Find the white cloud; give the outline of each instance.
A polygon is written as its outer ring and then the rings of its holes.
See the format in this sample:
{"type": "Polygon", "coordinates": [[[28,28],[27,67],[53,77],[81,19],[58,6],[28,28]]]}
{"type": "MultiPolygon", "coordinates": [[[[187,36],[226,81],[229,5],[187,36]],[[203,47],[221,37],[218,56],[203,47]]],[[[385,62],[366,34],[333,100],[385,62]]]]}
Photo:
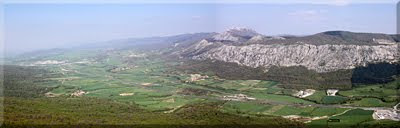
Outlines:
{"type": "Polygon", "coordinates": [[[370,4],[381,3],[394,4],[398,2],[398,0],[3,0],[4,3],[256,3],[277,4],[313,4],[334,5],[338,5],[340,6],[352,4],[366,3],[370,4]]]}

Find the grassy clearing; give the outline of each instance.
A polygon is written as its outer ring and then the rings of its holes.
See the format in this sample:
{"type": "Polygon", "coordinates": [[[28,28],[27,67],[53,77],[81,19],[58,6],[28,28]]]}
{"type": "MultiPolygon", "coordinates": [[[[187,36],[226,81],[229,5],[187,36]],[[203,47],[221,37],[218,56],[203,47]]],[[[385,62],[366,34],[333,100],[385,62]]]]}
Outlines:
{"type": "Polygon", "coordinates": [[[276,105],[262,104],[255,102],[246,102],[232,101],[228,101],[230,102],[226,102],[223,106],[222,111],[235,114],[244,114],[257,115],[262,114],[267,115],[282,116],[293,115],[297,115],[307,117],[313,117],[330,116],[341,113],[349,109],[341,108],[331,108],[309,107],[298,107],[282,105],[276,105]]]}
{"type": "Polygon", "coordinates": [[[399,81],[398,83],[399,79],[395,81],[390,83],[385,84],[364,86],[359,85],[359,86],[351,90],[345,91],[339,91],[339,95],[345,96],[350,98],[352,100],[347,103],[357,106],[368,107],[390,107],[394,105],[399,102],[400,95],[398,86],[400,86],[399,81]]]}
{"type": "Polygon", "coordinates": [[[306,99],[313,101],[315,101],[317,103],[322,103],[322,99],[326,96],[326,92],[324,91],[317,90],[314,94],[305,98],[306,99]]]}
{"type": "Polygon", "coordinates": [[[395,103],[388,103],[384,102],[379,99],[375,98],[362,98],[362,99],[358,101],[354,101],[354,102],[350,104],[357,106],[368,107],[391,107],[395,105],[397,103],[393,102],[395,103]]]}
{"type": "MultiPolygon", "coordinates": [[[[373,111],[358,109],[356,109],[348,111],[342,115],[331,117],[331,119],[340,119],[340,122],[333,122],[329,123],[329,126],[332,127],[348,127],[357,126],[361,127],[359,125],[364,122],[371,121],[373,120],[371,114],[372,116],[373,111]]],[[[319,120],[315,120],[310,123],[306,124],[311,127],[326,127],[326,123],[327,119],[323,119],[319,120]]]]}
{"type": "Polygon", "coordinates": [[[290,96],[284,95],[269,94],[261,92],[250,92],[249,95],[258,99],[259,100],[273,101],[278,102],[286,103],[303,104],[315,104],[315,103],[301,99],[290,96]]]}
{"type": "Polygon", "coordinates": [[[363,122],[362,125],[364,127],[374,128],[385,127],[400,127],[400,123],[399,121],[385,120],[375,120],[371,121],[363,122]]]}
{"type": "Polygon", "coordinates": [[[346,97],[338,96],[324,96],[321,101],[323,104],[337,104],[344,103],[347,99],[346,97]]]}
{"type": "Polygon", "coordinates": [[[261,104],[254,102],[244,102],[234,101],[230,101],[226,103],[223,106],[222,110],[225,112],[233,113],[238,114],[260,114],[272,108],[272,106],[270,105],[261,104]]]}
{"type": "Polygon", "coordinates": [[[288,115],[309,115],[306,113],[310,113],[315,109],[312,107],[298,107],[286,106],[273,113],[275,115],[279,115],[283,116],[288,115]]]}
{"type": "Polygon", "coordinates": [[[330,116],[341,113],[349,109],[346,108],[315,108],[313,111],[306,115],[308,115],[312,117],[330,116]]]}
{"type": "Polygon", "coordinates": [[[372,85],[370,86],[358,87],[354,89],[346,91],[339,91],[339,94],[345,96],[349,97],[364,96],[373,96],[382,98],[388,96],[397,95],[398,93],[396,89],[386,88],[382,85],[372,85]]]}

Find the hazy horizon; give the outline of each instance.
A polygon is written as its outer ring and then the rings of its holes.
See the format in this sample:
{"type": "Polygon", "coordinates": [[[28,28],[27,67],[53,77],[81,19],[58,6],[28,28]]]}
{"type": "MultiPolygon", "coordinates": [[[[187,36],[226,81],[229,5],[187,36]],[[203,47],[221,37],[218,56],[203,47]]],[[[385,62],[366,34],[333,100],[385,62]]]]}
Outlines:
{"type": "Polygon", "coordinates": [[[2,121],[5,127],[146,127],[151,128],[190,127],[230,127],[251,128],[255,127],[292,128],[327,127],[331,128],[374,127],[400,127],[400,0],[0,0],[0,15],[4,34],[5,48],[0,44],[1,79],[3,84],[1,106],[2,121]]]}
{"type": "Polygon", "coordinates": [[[258,32],[265,35],[309,35],[326,31],[333,31],[340,30],[344,31],[393,34],[396,32],[396,4],[383,3],[373,4],[326,5],[306,4],[290,4],[286,5],[278,4],[209,4],[204,4],[7,4],[4,6],[5,28],[5,54],[19,53],[45,49],[74,46],[117,39],[163,36],[169,36],[188,33],[209,32],[221,32],[232,27],[245,27],[253,29],[258,32]]]}

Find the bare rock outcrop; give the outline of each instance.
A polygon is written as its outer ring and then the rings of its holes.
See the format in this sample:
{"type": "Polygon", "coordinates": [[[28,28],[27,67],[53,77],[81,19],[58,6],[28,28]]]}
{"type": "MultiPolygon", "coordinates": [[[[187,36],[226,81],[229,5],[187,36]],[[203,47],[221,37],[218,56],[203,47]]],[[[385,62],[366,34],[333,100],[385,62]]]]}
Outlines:
{"type": "Polygon", "coordinates": [[[240,65],[247,66],[255,68],[262,67],[267,71],[274,66],[282,67],[303,66],[310,70],[320,72],[327,72],[336,71],[340,69],[353,69],[359,66],[365,66],[376,63],[395,63],[399,62],[399,44],[395,35],[378,34],[370,33],[356,33],[341,31],[336,31],[326,32],[308,36],[300,37],[278,38],[268,37],[257,33],[250,29],[238,28],[236,29],[230,29],[209,39],[204,39],[180,51],[178,54],[184,57],[199,60],[217,60],[236,63],[240,65]]]}
{"type": "MultiPolygon", "coordinates": [[[[386,62],[389,63],[399,62],[399,57],[398,50],[399,46],[398,44],[386,45],[329,45],[331,44],[323,45],[302,44],[284,45],[272,45],[252,44],[254,45],[237,46],[225,45],[221,45],[200,53],[191,57],[191,58],[200,60],[205,59],[213,59],[228,62],[233,62],[242,65],[253,67],[264,67],[267,69],[273,66],[287,67],[294,66],[303,66],[311,70],[314,70],[318,72],[326,72],[335,71],[341,69],[352,69],[358,66],[365,66],[370,63],[386,62]]],[[[202,50],[201,48],[196,50],[202,50]]]]}

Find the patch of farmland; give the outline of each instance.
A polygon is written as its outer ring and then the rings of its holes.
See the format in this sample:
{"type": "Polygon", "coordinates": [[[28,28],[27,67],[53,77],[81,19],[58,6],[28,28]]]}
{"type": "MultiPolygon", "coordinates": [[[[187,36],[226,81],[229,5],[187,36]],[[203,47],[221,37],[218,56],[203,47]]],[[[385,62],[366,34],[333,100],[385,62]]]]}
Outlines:
{"type": "Polygon", "coordinates": [[[390,107],[395,105],[396,103],[397,102],[387,103],[382,101],[382,100],[375,98],[362,98],[361,100],[357,101],[353,101],[353,103],[351,103],[352,105],[364,107],[390,107]]]}
{"type": "MultiPolygon", "coordinates": [[[[367,110],[358,109],[354,109],[349,111],[348,111],[345,113],[344,114],[332,117],[330,118],[333,119],[340,119],[340,122],[332,122],[328,124],[331,127],[347,127],[356,126],[364,122],[371,121],[373,120],[372,115],[373,111],[367,110]]],[[[326,127],[327,119],[322,119],[321,120],[317,120],[311,121],[311,123],[306,124],[311,127],[326,127]]]]}

